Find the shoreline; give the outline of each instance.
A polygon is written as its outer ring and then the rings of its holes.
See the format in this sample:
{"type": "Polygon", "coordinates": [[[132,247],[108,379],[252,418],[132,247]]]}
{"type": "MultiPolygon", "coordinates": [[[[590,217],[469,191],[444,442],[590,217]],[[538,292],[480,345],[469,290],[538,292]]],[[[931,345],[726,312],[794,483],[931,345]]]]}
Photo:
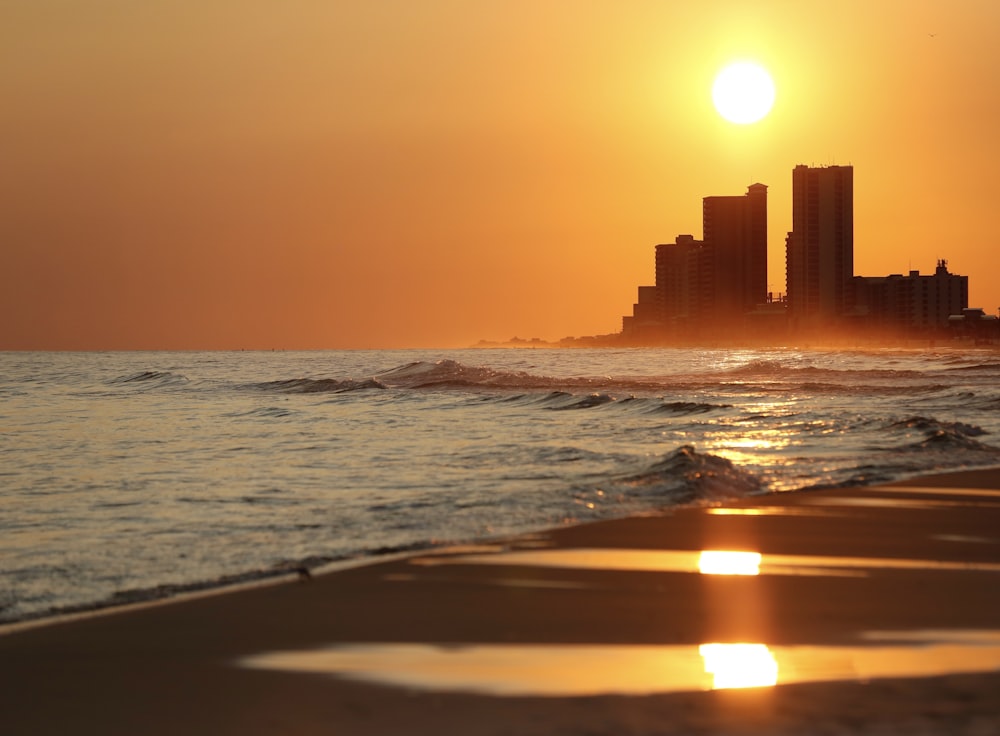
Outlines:
{"type": "MultiPolygon", "coordinates": [[[[1000,670],[974,673],[946,667],[932,676],[819,677],[746,690],[669,688],[650,678],[647,694],[616,692],[616,679],[587,694],[486,694],[463,686],[489,668],[482,659],[459,666],[459,686],[431,689],[426,671],[407,684],[392,684],[393,672],[356,677],[245,666],[250,659],[274,653],[352,652],[355,670],[381,651],[391,671],[401,661],[392,647],[409,646],[437,657],[484,652],[610,651],[697,646],[705,642],[762,642],[786,668],[785,653],[883,651],[866,635],[888,635],[896,649],[916,648],[924,662],[937,645],[905,641],[947,631],[967,655],[987,653],[1000,618],[1000,468],[983,468],[866,487],[759,495],[710,507],[683,507],[658,515],[590,522],[477,546],[405,553],[297,581],[210,592],[186,600],[161,600],[0,635],[0,722],[9,733],[240,733],[464,734],[537,733],[731,734],[866,733],[990,733],[1000,731],[1000,670]],[[708,549],[755,550],[762,555],[759,576],[711,575],[669,566],[670,555],[708,549]]],[[[557,683],[613,671],[606,657],[586,666],[556,668],[549,679],[557,683]]]]}
{"type": "MultiPolygon", "coordinates": [[[[291,566],[281,569],[238,573],[231,576],[232,581],[199,581],[171,586],[178,592],[154,595],[155,588],[124,591],[136,599],[117,602],[106,599],[7,621],[0,620],[0,637],[21,631],[94,617],[126,612],[259,588],[291,583],[301,580],[303,569],[310,576],[321,576],[356,567],[363,567],[434,552],[446,553],[451,549],[473,545],[503,544],[513,538],[546,533],[566,526],[543,528],[512,536],[492,537],[438,545],[430,544],[387,553],[375,553],[323,562],[313,566],[291,566]]],[[[864,486],[834,487],[843,490],[905,485],[928,487],[956,484],[969,488],[985,488],[1000,487],[1000,465],[927,474],[919,474],[911,478],[864,486]]],[[[835,489],[825,487],[768,492],[744,497],[752,501],[776,495],[810,493],[835,489]]],[[[687,508],[704,508],[706,502],[695,502],[651,511],[640,516],[656,516],[687,508]]],[[[632,516],[594,520],[572,521],[567,526],[572,527],[626,520],[632,516]]]]}

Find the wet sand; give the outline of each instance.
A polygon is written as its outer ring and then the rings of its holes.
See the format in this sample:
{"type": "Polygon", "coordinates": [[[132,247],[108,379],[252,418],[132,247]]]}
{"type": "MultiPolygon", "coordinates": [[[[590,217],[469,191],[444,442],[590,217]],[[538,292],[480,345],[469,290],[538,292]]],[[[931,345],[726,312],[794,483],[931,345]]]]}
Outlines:
{"type": "Polygon", "coordinates": [[[0,734],[1000,734],[1000,671],[994,659],[1000,638],[1000,470],[951,474],[875,488],[829,490],[752,498],[713,508],[679,509],[667,514],[572,526],[479,548],[435,550],[292,582],[113,612],[0,635],[0,734]],[[714,690],[697,657],[699,644],[751,642],[777,664],[777,686],[714,690]],[[761,553],[752,574],[704,574],[696,568],[703,549],[761,553]],[[899,653],[911,673],[924,665],[934,676],[902,677],[889,666],[899,653]],[[355,672],[294,671],[306,661],[355,672]],[[507,685],[499,684],[496,658],[505,661],[507,685]],[[276,669],[275,651],[294,669],[276,669]],[[679,661],[696,665],[683,673],[679,661]]]}

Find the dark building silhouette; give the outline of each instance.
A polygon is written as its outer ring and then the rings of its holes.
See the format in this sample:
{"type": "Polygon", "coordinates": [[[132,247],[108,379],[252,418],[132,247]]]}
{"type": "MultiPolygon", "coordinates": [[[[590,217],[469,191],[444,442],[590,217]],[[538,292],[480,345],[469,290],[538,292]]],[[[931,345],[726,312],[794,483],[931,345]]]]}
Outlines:
{"type": "Polygon", "coordinates": [[[711,261],[706,281],[711,292],[709,312],[714,322],[721,319],[732,320],[733,316],[747,313],[766,300],[767,284],[767,186],[758,183],[750,186],[745,196],[711,196],[703,199],[703,240],[711,261]]]}
{"type": "Polygon", "coordinates": [[[854,338],[916,337],[932,335],[951,325],[952,333],[976,336],[1000,334],[1000,320],[968,311],[968,277],[949,273],[946,260],[939,260],[934,274],[923,276],[917,271],[880,277],[854,277],[853,166],[808,167],[800,164],[793,169],[793,226],[786,239],[786,296],[767,292],[767,186],[752,183],[744,196],[710,196],[703,199],[703,239],[697,240],[691,235],[678,235],[673,243],[656,245],[655,286],[640,286],[632,314],[623,318],[622,337],[633,343],[682,341],[777,342],[788,339],[802,340],[854,338]]]}
{"type": "Polygon", "coordinates": [[[708,272],[708,254],[704,247],[704,241],[696,240],[690,235],[679,235],[673,244],[657,245],[655,251],[656,294],[663,311],[661,317],[668,323],[702,314],[710,308],[707,286],[704,277],[708,272]]]}
{"type": "Polygon", "coordinates": [[[895,274],[883,277],[854,277],[857,313],[865,318],[866,325],[888,328],[898,332],[924,331],[946,327],[952,315],[962,315],[968,308],[968,277],[948,273],[947,261],[940,259],[934,275],[920,275],[918,271],[910,271],[908,275],[895,274]]]}
{"type": "Polygon", "coordinates": [[[971,340],[978,344],[994,344],[1000,341],[1000,315],[987,315],[983,308],[966,308],[959,314],[953,314],[948,317],[949,332],[958,337],[971,340]]]}
{"type": "Polygon", "coordinates": [[[654,286],[638,286],[637,302],[633,306],[633,314],[631,318],[626,317],[625,319],[631,319],[636,326],[643,325],[647,329],[651,327],[656,328],[662,324],[662,307],[660,303],[654,286]]]}
{"type": "Polygon", "coordinates": [[[788,314],[793,327],[811,327],[837,324],[853,310],[853,166],[810,167],[799,165],[793,169],[793,196],[792,229],[786,239],[786,281],[788,314]]]}
{"type": "Polygon", "coordinates": [[[767,187],[760,183],[751,185],[745,195],[707,197],[703,199],[703,240],[697,240],[691,235],[678,235],[674,243],[656,245],[656,286],[640,287],[632,315],[623,318],[623,334],[633,338],[677,336],[692,332],[704,333],[708,327],[714,333],[738,329],[739,325],[734,318],[752,311],[767,299],[767,187]]]}

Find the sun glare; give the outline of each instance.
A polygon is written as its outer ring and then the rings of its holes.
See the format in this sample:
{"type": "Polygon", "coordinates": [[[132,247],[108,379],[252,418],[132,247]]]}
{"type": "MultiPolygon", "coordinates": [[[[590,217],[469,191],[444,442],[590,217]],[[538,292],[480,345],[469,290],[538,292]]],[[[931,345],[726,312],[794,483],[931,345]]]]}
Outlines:
{"type": "Polygon", "coordinates": [[[700,552],[699,561],[699,573],[709,575],[760,575],[761,553],[752,552],[709,550],[700,552]]]}
{"type": "Polygon", "coordinates": [[[704,660],[705,671],[713,676],[713,689],[731,689],[773,686],[777,684],[779,668],[774,656],[766,645],[753,643],[712,643],[700,645],[699,650],[704,660]]]}
{"type": "Polygon", "coordinates": [[[737,62],[724,67],[716,77],[712,91],[712,99],[719,114],[728,121],[738,124],[749,124],[761,120],[772,108],[775,98],[775,86],[769,74],[761,65],[750,62],[737,62]]]}

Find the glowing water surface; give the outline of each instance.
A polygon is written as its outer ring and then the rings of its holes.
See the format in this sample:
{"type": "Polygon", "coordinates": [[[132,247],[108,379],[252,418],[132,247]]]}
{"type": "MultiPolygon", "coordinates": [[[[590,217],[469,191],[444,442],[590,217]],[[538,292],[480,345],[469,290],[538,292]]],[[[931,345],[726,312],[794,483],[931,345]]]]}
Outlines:
{"type": "Polygon", "coordinates": [[[1000,630],[868,632],[862,637],[872,644],[857,646],[768,646],[762,643],[708,643],[700,645],[570,645],[499,644],[440,645],[416,643],[343,644],[315,650],[261,653],[241,660],[240,665],[250,668],[327,675],[381,684],[431,691],[465,692],[501,696],[586,696],[608,694],[635,695],[688,691],[757,687],[810,682],[925,677],[948,674],[989,672],[1000,668],[1000,630]]]}
{"type": "MultiPolygon", "coordinates": [[[[371,351],[40,353],[0,353],[0,623],[214,588],[348,559],[519,535],[565,525],[808,488],[879,483],[937,471],[1000,465],[1000,360],[988,349],[851,350],[593,349],[375,350],[371,351]]],[[[802,505],[784,515],[854,515],[858,508],[802,505]]],[[[930,515],[952,497],[921,496],[930,515]]]]}
{"type": "Polygon", "coordinates": [[[823,576],[864,575],[870,570],[915,570],[1000,572],[1000,563],[946,561],[902,558],[876,558],[836,556],[765,554],[749,551],[707,550],[703,551],[587,548],[553,548],[542,549],[514,550],[491,554],[448,555],[414,558],[412,564],[424,566],[435,566],[465,564],[528,566],[569,569],[616,570],[741,575],[811,575],[823,576]]]}
{"type": "MultiPolygon", "coordinates": [[[[891,632],[863,632],[858,646],[805,645],[770,646],[762,642],[707,642],[699,645],[525,644],[483,644],[437,645],[430,643],[341,644],[315,650],[266,652],[243,659],[241,665],[252,668],[328,675],[422,690],[467,692],[500,696],[584,696],[606,694],[642,695],[669,692],[762,687],[795,683],[986,672],[1000,669],[1000,630],[923,630],[891,632]]],[[[708,575],[863,575],[871,568],[1000,571],[1000,564],[974,564],[911,559],[774,555],[742,550],[568,549],[477,551],[412,559],[414,565],[484,564],[693,573],[708,575]]]]}

